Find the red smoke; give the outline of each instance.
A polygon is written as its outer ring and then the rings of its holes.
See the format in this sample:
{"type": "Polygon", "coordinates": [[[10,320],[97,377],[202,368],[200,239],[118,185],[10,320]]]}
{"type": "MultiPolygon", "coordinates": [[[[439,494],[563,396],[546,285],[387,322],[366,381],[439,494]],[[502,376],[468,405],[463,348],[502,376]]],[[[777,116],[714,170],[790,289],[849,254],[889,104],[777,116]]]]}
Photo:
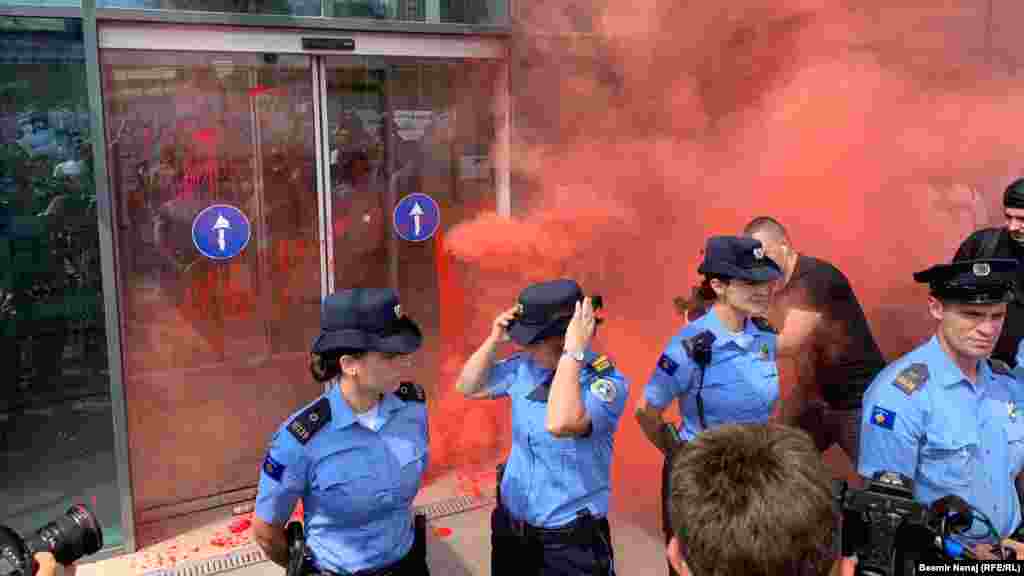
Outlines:
{"type": "MultiPolygon", "coordinates": [[[[608,318],[597,343],[630,379],[630,400],[616,439],[615,508],[655,530],[660,461],[633,421],[632,409],[664,344],[681,326],[670,301],[690,291],[703,242],[710,234],[736,234],[751,217],[768,213],[788,226],[798,250],[833,261],[852,281],[887,357],[900,355],[930,334],[921,289],[912,283],[911,272],[950,258],[961,240],[976,227],[1001,223],[1001,190],[1020,173],[1015,129],[1024,118],[1019,102],[1024,87],[1015,75],[1019,55],[1014,28],[1024,11],[1011,1],[919,3],[772,0],[698,4],[651,0],[590,6],[559,0],[522,6],[511,60],[514,105],[513,220],[487,215],[451,230],[445,246],[459,264],[450,266],[466,299],[460,326],[449,332],[465,349],[452,351],[450,375],[484,338],[493,319],[527,282],[559,276],[574,276],[589,291],[605,295],[608,318]]],[[[503,403],[457,404],[463,432],[496,453],[507,449],[508,410],[503,403]]]]}

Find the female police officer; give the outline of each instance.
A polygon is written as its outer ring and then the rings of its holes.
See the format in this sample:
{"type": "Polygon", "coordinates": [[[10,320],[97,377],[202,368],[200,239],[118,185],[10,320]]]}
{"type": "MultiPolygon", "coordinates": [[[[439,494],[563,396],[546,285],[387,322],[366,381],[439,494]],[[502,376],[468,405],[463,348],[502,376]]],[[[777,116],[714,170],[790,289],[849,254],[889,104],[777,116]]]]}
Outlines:
{"type": "Polygon", "coordinates": [[[599,356],[589,349],[596,327],[592,298],[584,299],[580,287],[570,279],[530,285],[519,296],[517,306],[501,314],[495,321],[491,334],[466,363],[456,385],[464,395],[475,398],[511,397],[513,441],[509,458],[499,481],[499,502],[492,516],[492,575],[615,575],[607,513],[610,493],[609,471],[613,450],[613,437],[627,397],[627,382],[606,356],[599,356]],[[525,352],[494,363],[498,343],[510,339],[524,347],[525,352]]]}
{"type": "Polygon", "coordinates": [[[272,560],[284,567],[289,557],[283,526],[301,496],[304,505],[306,541],[309,555],[307,574],[427,576],[422,529],[414,530],[411,506],[427,464],[428,446],[427,412],[422,390],[412,383],[399,383],[400,357],[417,350],[423,341],[419,327],[403,314],[396,293],[390,289],[357,288],[330,295],[322,303],[321,334],[313,341],[311,371],[317,381],[340,380],[329,391],[288,419],[273,437],[260,476],[254,522],[254,537],[272,560]]]}
{"type": "Polygon", "coordinates": [[[766,312],[771,294],[771,282],[782,276],[778,265],[765,256],[760,242],[750,238],[719,236],[708,239],[703,262],[697,272],[705,276],[703,289],[712,297],[710,311],[688,324],[671,340],[660,357],[636,411],[636,416],[645,434],[666,456],[662,478],[663,526],[667,542],[672,536],[666,503],[670,457],[677,444],[690,440],[703,429],[726,423],[762,423],[768,421],[779,394],[778,375],[775,360],[776,334],[766,323],[756,317],[766,312]],[[662,414],[675,398],[681,399],[682,428],[678,430],[663,421],[662,414]]]}

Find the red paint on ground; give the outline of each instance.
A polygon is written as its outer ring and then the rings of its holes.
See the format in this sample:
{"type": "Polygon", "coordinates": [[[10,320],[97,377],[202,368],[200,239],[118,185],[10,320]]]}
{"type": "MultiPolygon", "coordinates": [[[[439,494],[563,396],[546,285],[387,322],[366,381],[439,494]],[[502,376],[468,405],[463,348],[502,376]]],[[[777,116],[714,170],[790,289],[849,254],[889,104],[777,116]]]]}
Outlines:
{"type": "Polygon", "coordinates": [[[230,524],[229,529],[232,533],[237,534],[242,533],[246,531],[250,528],[252,523],[251,517],[241,517],[236,519],[230,524]]]}

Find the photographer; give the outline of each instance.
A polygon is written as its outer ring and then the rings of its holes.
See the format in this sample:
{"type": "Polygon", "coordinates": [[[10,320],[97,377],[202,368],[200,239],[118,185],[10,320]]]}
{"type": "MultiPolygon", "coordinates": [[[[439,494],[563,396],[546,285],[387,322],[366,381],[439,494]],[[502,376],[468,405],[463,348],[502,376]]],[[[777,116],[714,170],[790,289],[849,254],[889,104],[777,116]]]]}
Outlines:
{"type": "Polygon", "coordinates": [[[832,550],[832,531],[837,520],[833,507],[830,477],[810,437],[804,431],[775,424],[724,424],[699,434],[671,459],[669,502],[673,534],[667,548],[668,561],[681,576],[791,576],[832,575],[851,576],[855,573],[855,559],[835,560],[832,550]]]}
{"type": "Polygon", "coordinates": [[[888,366],[872,383],[865,394],[861,431],[859,475],[870,478],[878,471],[895,471],[914,480],[914,499],[927,504],[947,495],[956,495],[974,507],[975,520],[969,532],[960,538],[980,556],[986,556],[982,543],[993,544],[1011,535],[1021,523],[1020,507],[1013,481],[1024,465],[1024,417],[1016,403],[1014,390],[1017,386],[1008,366],[999,360],[989,359],[1005,320],[1019,264],[1013,259],[959,261],[913,274],[915,281],[930,284],[929,311],[939,324],[935,335],[927,342],[888,366]]]}

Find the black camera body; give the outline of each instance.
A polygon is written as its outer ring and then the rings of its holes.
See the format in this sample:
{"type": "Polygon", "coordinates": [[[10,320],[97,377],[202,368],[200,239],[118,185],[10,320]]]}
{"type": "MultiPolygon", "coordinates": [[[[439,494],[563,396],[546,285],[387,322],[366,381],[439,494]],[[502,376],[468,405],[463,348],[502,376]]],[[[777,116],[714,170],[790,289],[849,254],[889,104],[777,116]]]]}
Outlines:
{"type": "Polygon", "coordinates": [[[6,526],[0,526],[0,576],[32,576],[38,568],[33,557],[37,552],[50,552],[60,564],[69,565],[84,556],[91,555],[103,547],[102,529],[93,514],[84,505],[75,505],[68,509],[66,514],[45,525],[27,538],[22,538],[17,532],[6,526]]]}
{"type": "Polygon", "coordinates": [[[849,487],[846,481],[833,480],[833,498],[841,517],[833,536],[834,552],[845,557],[857,555],[857,574],[868,576],[894,576],[915,573],[913,567],[919,562],[938,562],[954,560],[945,552],[946,536],[968,530],[973,521],[965,502],[955,497],[946,497],[929,506],[914,500],[913,480],[896,472],[881,471],[874,474],[864,489],[856,490],[849,487]],[[946,510],[946,501],[963,504],[960,510],[946,510]]]}

